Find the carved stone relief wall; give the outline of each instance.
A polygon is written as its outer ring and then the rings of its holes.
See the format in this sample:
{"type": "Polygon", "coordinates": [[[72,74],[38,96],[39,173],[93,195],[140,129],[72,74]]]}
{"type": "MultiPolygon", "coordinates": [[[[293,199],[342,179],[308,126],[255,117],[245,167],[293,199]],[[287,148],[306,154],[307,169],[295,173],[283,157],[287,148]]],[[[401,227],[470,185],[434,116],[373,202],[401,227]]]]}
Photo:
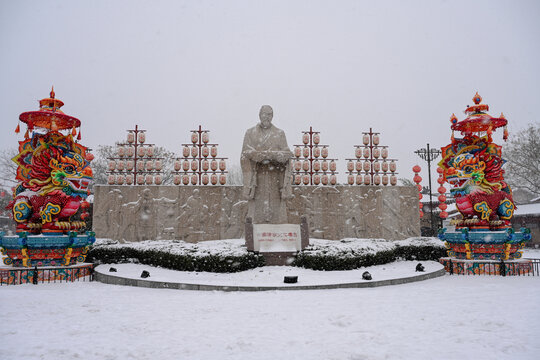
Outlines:
{"type": "MultiPolygon", "coordinates": [[[[212,240],[242,238],[244,229],[244,222],[247,212],[247,202],[241,198],[242,186],[147,186],[95,186],[93,228],[98,237],[128,242],[157,239],[177,239],[193,242],[212,240]]],[[[294,198],[287,202],[289,223],[299,223],[302,215],[307,215],[311,238],[338,240],[344,238],[381,238],[396,240],[420,235],[420,227],[418,214],[418,191],[413,187],[343,186],[312,186],[293,187],[294,198]]]]}

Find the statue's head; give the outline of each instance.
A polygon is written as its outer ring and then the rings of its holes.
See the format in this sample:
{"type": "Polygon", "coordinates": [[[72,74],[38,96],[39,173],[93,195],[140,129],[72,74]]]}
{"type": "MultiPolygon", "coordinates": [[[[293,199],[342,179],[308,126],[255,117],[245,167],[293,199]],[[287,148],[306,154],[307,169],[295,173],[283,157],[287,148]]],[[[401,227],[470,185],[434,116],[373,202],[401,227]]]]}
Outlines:
{"type": "Polygon", "coordinates": [[[260,122],[261,126],[265,129],[270,128],[273,117],[273,110],[271,106],[267,105],[263,105],[260,110],[259,114],[260,122]]]}

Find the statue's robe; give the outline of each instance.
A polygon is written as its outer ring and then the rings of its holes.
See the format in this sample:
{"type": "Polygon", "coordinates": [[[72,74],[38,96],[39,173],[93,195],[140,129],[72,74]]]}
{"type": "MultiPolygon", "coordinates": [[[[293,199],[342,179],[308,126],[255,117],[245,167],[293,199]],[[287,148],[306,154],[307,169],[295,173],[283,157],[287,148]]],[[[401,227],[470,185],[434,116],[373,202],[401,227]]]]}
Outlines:
{"type": "Polygon", "coordinates": [[[244,139],[242,151],[241,162],[244,183],[243,192],[244,197],[248,199],[248,217],[252,217],[253,223],[267,223],[272,224],[287,223],[286,200],[292,197],[292,182],[291,161],[292,153],[289,149],[284,131],[272,125],[266,130],[259,124],[247,130],[244,139]],[[262,155],[263,159],[256,159],[262,155]]]}

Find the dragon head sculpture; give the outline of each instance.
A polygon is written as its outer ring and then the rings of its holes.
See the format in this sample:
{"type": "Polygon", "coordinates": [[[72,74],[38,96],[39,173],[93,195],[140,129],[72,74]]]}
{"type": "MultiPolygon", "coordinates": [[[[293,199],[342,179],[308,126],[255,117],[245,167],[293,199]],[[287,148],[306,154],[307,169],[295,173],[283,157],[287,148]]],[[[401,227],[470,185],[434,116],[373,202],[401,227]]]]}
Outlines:
{"type": "MultiPolygon", "coordinates": [[[[87,148],[75,142],[72,135],[64,135],[56,131],[51,131],[45,134],[34,132],[33,136],[19,143],[19,154],[12,159],[18,166],[16,179],[20,182],[14,191],[13,199],[8,206],[13,212],[13,218],[18,223],[17,227],[18,231],[28,231],[37,232],[46,230],[52,232],[77,230],[83,227],[84,223],[77,221],[71,221],[71,217],[81,208],[86,209],[89,205],[85,200],[89,193],[89,186],[92,180],[92,171],[89,165],[93,156],[87,152],[87,148]]],[[[81,219],[88,218],[88,213],[82,213],[81,219]]]]}

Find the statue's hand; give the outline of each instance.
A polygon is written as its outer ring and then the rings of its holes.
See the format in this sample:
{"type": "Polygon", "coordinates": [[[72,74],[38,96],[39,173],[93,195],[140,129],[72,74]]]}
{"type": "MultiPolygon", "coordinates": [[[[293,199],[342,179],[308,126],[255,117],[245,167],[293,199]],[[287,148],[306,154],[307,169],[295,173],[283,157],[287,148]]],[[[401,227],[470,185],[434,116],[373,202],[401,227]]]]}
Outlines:
{"type": "Polygon", "coordinates": [[[282,152],[277,152],[275,161],[279,162],[280,163],[285,163],[289,160],[289,156],[286,153],[282,152]]]}

